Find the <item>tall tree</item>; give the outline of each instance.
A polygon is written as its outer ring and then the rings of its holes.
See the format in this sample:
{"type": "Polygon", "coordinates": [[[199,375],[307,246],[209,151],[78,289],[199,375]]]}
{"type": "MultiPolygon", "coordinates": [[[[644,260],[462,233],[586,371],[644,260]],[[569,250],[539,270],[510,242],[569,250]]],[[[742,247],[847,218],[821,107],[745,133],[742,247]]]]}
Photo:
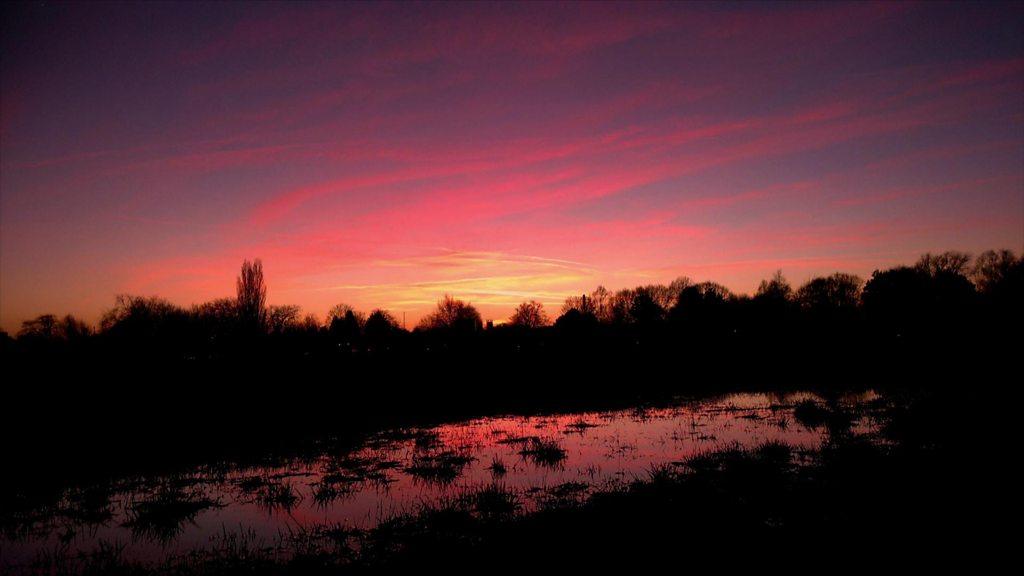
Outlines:
{"type": "Polygon", "coordinates": [[[267,314],[266,305],[266,288],[261,260],[257,259],[250,261],[244,261],[236,283],[238,312],[240,321],[246,328],[256,331],[262,330],[266,325],[267,314]]]}

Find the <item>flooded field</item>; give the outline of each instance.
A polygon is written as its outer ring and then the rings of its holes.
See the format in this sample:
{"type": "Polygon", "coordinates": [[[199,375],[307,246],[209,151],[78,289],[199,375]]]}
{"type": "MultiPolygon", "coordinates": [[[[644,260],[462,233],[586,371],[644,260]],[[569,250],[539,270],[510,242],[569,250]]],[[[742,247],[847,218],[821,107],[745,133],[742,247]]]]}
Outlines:
{"type": "Polygon", "coordinates": [[[262,546],[327,526],[338,535],[373,529],[394,519],[470,500],[480,514],[526,514],[547,506],[573,505],[600,491],[613,491],[645,477],[661,465],[680,465],[693,456],[733,448],[748,448],[774,442],[791,445],[798,461],[809,459],[837,428],[818,417],[825,404],[844,406],[843,435],[870,435],[877,432],[868,407],[875,397],[871,392],[826,401],[809,393],[787,394],[736,394],[700,401],[685,401],[666,407],[553,415],[488,417],[434,427],[392,430],[371,436],[355,449],[341,452],[325,449],[301,458],[254,467],[207,466],[174,476],[123,479],[115,483],[68,491],[60,502],[3,521],[0,566],[13,570],[43,559],[115,548],[126,558],[157,563],[239,537],[262,546]]]}

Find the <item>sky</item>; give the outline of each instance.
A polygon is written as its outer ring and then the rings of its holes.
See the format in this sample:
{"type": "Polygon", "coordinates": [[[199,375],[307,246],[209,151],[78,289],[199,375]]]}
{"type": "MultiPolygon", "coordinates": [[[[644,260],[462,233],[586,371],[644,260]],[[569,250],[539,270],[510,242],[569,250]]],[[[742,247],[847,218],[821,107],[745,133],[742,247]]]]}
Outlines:
{"type": "Polygon", "coordinates": [[[565,297],[603,285],[612,290],[688,276],[748,293],[778,268],[795,284],[838,270],[868,277],[876,269],[914,261],[923,251],[1024,249],[1024,3],[460,4],[251,3],[121,4],[35,2],[4,5],[0,62],[0,327],[14,333],[22,321],[43,313],[71,313],[94,323],[120,293],[163,296],[183,306],[231,295],[243,259],[263,259],[271,304],[297,304],[321,317],[342,301],[364,311],[382,306],[413,324],[446,293],[472,302],[487,319],[502,320],[521,301],[534,299],[555,313],[565,297]]]}

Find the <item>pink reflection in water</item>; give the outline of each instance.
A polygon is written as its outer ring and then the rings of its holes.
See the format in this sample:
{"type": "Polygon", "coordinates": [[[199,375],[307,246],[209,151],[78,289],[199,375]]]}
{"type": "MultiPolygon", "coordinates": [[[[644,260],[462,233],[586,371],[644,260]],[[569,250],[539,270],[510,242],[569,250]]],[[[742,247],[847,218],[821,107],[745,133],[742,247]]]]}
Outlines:
{"type": "MultiPolygon", "coordinates": [[[[555,498],[582,499],[596,491],[608,490],[647,476],[652,467],[679,462],[697,454],[735,447],[748,448],[772,441],[784,442],[800,452],[819,449],[828,432],[804,427],[793,419],[793,403],[815,396],[805,393],[778,395],[744,393],[664,408],[522,417],[518,416],[487,417],[430,428],[396,431],[372,437],[360,448],[347,454],[325,454],[284,466],[239,470],[221,474],[199,469],[175,482],[190,481],[201,494],[220,503],[183,523],[174,537],[162,540],[138,534],[124,525],[130,503],[150,496],[154,487],[172,480],[160,477],[117,492],[112,503],[113,518],[101,525],[78,526],[72,535],[67,525],[30,538],[3,541],[4,565],[22,564],[43,550],[56,550],[62,538],[72,550],[92,550],[102,541],[124,543],[127,558],[156,560],[210,545],[212,538],[239,531],[269,545],[282,535],[303,527],[327,524],[369,529],[384,520],[439,504],[494,483],[518,493],[524,513],[534,510],[555,498]],[[264,502],[255,486],[277,488],[286,484],[286,505],[264,502]],[[549,448],[539,455],[530,451],[538,446],[549,448]]],[[[853,433],[873,433],[868,421],[854,421],[853,433]]],[[[844,399],[853,405],[874,398],[870,394],[844,399]]]]}

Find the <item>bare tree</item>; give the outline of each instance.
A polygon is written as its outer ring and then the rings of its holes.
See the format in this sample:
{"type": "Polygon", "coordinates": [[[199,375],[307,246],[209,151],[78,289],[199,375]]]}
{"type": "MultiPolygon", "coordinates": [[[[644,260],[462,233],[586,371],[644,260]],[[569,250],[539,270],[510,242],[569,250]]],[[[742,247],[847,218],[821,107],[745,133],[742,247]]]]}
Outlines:
{"type": "Polygon", "coordinates": [[[562,307],[561,311],[563,315],[567,313],[571,310],[575,310],[580,313],[586,315],[595,315],[595,305],[593,299],[585,294],[578,296],[571,296],[566,299],[562,307]]]}
{"type": "Polygon", "coordinates": [[[935,255],[928,253],[922,255],[915,267],[933,277],[944,274],[957,275],[966,275],[971,258],[969,254],[955,251],[949,251],[935,255]]]}
{"type": "Polygon", "coordinates": [[[267,313],[268,327],[272,333],[278,334],[299,327],[300,307],[296,305],[280,305],[278,306],[270,306],[267,313]]]}
{"type": "Polygon", "coordinates": [[[675,290],[675,287],[658,284],[652,284],[638,287],[634,290],[638,295],[642,293],[654,303],[664,310],[668,310],[674,305],[677,300],[679,292],[675,290]]]}
{"type": "Polygon", "coordinates": [[[20,339],[43,341],[73,341],[85,338],[92,334],[92,330],[89,325],[71,315],[67,315],[62,318],[58,318],[50,313],[31,320],[24,321],[18,335],[20,339]]]}
{"type": "Polygon", "coordinates": [[[611,322],[611,302],[612,294],[602,285],[600,285],[591,293],[590,298],[594,314],[600,322],[611,322]]]}
{"type": "Polygon", "coordinates": [[[509,320],[509,324],[527,328],[537,328],[545,326],[549,324],[549,319],[543,308],[543,304],[535,301],[522,302],[517,308],[509,320]]]}
{"type": "Polygon", "coordinates": [[[449,295],[445,295],[443,299],[439,301],[435,312],[423,318],[420,323],[419,328],[428,330],[435,329],[450,329],[465,332],[479,331],[482,327],[482,319],[478,311],[472,305],[453,298],[449,295]]]}
{"type": "Polygon", "coordinates": [[[689,277],[683,276],[679,276],[669,284],[669,292],[671,296],[671,300],[665,307],[668,309],[675,305],[678,300],[679,295],[687,288],[693,284],[689,277]]]}
{"type": "Polygon", "coordinates": [[[792,295],[792,287],[783,275],[781,270],[777,270],[771,278],[772,279],[762,280],[756,293],[755,298],[760,301],[783,302],[788,301],[792,295]]]}
{"type": "Polygon", "coordinates": [[[628,323],[632,320],[631,312],[636,295],[636,291],[632,289],[622,289],[615,293],[610,300],[610,315],[613,322],[621,324],[628,323]]]}
{"type": "Polygon", "coordinates": [[[816,278],[803,285],[796,293],[795,298],[802,308],[814,311],[837,310],[847,310],[854,309],[858,306],[861,289],[863,282],[860,278],[854,275],[843,273],[836,273],[829,276],[816,278]]]}
{"type": "Polygon", "coordinates": [[[241,272],[236,281],[237,297],[237,304],[240,321],[248,328],[261,331],[266,325],[267,312],[266,307],[266,286],[264,282],[263,268],[261,260],[256,259],[251,262],[247,260],[243,262],[241,272]]]}
{"type": "Polygon", "coordinates": [[[984,294],[992,292],[999,286],[1007,282],[1011,277],[1015,269],[1019,270],[1023,259],[1018,259],[1012,251],[1003,249],[998,251],[990,250],[983,253],[978,256],[971,272],[971,276],[979,291],[984,294]]]}
{"type": "Polygon", "coordinates": [[[229,324],[234,325],[237,320],[238,308],[236,299],[224,297],[193,306],[192,311],[193,315],[205,321],[223,324],[229,324]]]}
{"type": "Polygon", "coordinates": [[[307,313],[300,323],[300,327],[304,332],[317,333],[320,329],[320,323],[316,315],[312,313],[307,313]]]}
{"type": "Polygon", "coordinates": [[[361,329],[366,320],[365,314],[358,311],[348,304],[340,303],[333,306],[329,311],[327,315],[326,324],[330,326],[338,322],[353,322],[361,329]]]}
{"type": "Polygon", "coordinates": [[[134,330],[152,331],[158,325],[167,323],[170,319],[178,319],[187,317],[187,312],[163,298],[155,297],[146,297],[121,294],[116,297],[114,307],[104,313],[100,323],[100,331],[105,332],[121,327],[128,328],[134,330]]]}

